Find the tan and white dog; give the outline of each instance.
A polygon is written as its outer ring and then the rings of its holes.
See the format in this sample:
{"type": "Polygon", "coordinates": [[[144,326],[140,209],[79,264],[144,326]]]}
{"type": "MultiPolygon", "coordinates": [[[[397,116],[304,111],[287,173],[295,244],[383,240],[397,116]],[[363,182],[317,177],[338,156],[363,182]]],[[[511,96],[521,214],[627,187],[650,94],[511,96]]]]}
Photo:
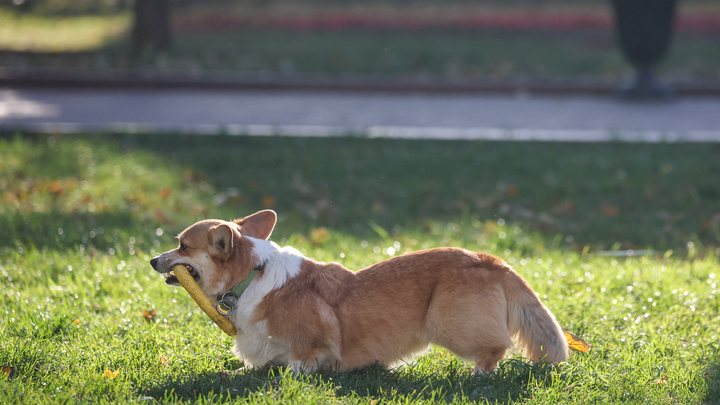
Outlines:
{"type": "Polygon", "coordinates": [[[233,353],[242,357],[247,366],[289,365],[294,372],[312,372],[320,369],[347,370],[376,364],[393,365],[428,348],[431,343],[445,347],[461,357],[474,362],[477,371],[491,372],[509,348],[517,347],[529,360],[557,363],[568,359],[568,345],[559,324],[524,279],[502,260],[491,255],[454,248],[439,248],[414,252],[387,259],[355,273],[337,263],[321,263],[305,257],[293,247],[281,247],[268,239],[276,223],[276,213],[267,209],[235,221],[207,220],[195,223],[178,235],[179,247],[152,259],[151,264],[157,272],[168,274],[167,284],[179,285],[171,271],[175,265],[187,265],[204,292],[216,303],[226,293],[250,277],[244,291],[239,292],[234,312],[228,316],[238,330],[233,353]]]}

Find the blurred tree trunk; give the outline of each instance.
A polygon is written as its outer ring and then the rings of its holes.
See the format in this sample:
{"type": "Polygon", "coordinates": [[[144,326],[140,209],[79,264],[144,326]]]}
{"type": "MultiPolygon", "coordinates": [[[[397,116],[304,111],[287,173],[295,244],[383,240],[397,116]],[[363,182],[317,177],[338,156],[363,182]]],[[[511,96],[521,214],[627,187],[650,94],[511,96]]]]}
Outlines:
{"type": "Polygon", "coordinates": [[[170,9],[169,0],[135,0],[134,7],[135,20],[132,33],[133,35],[134,51],[137,55],[148,45],[152,45],[155,51],[163,51],[169,49],[171,42],[170,15],[170,9]]]}

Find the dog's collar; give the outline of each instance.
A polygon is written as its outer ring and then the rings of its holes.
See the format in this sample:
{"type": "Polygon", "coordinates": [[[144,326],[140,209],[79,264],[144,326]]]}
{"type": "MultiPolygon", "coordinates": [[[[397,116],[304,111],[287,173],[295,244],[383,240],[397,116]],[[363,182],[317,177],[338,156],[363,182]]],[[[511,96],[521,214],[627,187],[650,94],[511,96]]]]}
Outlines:
{"type": "Polygon", "coordinates": [[[243,293],[249,285],[250,283],[260,271],[264,270],[266,263],[267,262],[263,262],[262,264],[255,267],[243,281],[234,287],[229,291],[239,298],[243,293]]]}
{"type": "Polygon", "coordinates": [[[241,296],[258,273],[264,270],[267,262],[263,262],[263,263],[255,267],[244,280],[229,290],[218,297],[218,301],[216,308],[222,315],[227,316],[231,315],[233,313],[238,301],[241,296]]]}

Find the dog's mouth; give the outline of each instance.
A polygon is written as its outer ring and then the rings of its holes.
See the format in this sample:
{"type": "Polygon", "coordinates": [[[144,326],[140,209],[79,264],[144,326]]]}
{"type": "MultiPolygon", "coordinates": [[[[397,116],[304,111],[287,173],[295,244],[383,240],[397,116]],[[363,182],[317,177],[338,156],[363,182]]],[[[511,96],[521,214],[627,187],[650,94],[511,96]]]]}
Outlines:
{"type": "MultiPolygon", "coordinates": [[[[171,272],[165,273],[166,277],[166,284],[169,285],[180,285],[180,283],[173,271],[169,271],[171,272]]],[[[190,275],[193,277],[196,282],[200,279],[200,276],[196,269],[189,265],[184,265],[182,266],[186,266],[190,275]]]]}

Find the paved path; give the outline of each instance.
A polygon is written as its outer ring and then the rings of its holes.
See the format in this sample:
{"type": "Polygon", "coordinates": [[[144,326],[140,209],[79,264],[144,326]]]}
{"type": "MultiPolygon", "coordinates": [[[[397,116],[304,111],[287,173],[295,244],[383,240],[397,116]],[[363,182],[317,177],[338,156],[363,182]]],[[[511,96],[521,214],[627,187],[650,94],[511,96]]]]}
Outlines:
{"type": "Polygon", "coordinates": [[[452,139],[509,139],[516,140],[587,141],[626,140],[633,141],[701,141],[720,142],[720,98],[682,98],[670,103],[622,103],[611,97],[549,97],[482,95],[461,95],[271,91],[131,90],[78,90],[0,89],[0,128],[21,128],[59,132],[105,130],[134,132],[141,131],[172,131],[204,134],[338,136],[352,134],[373,137],[452,139]]]}

